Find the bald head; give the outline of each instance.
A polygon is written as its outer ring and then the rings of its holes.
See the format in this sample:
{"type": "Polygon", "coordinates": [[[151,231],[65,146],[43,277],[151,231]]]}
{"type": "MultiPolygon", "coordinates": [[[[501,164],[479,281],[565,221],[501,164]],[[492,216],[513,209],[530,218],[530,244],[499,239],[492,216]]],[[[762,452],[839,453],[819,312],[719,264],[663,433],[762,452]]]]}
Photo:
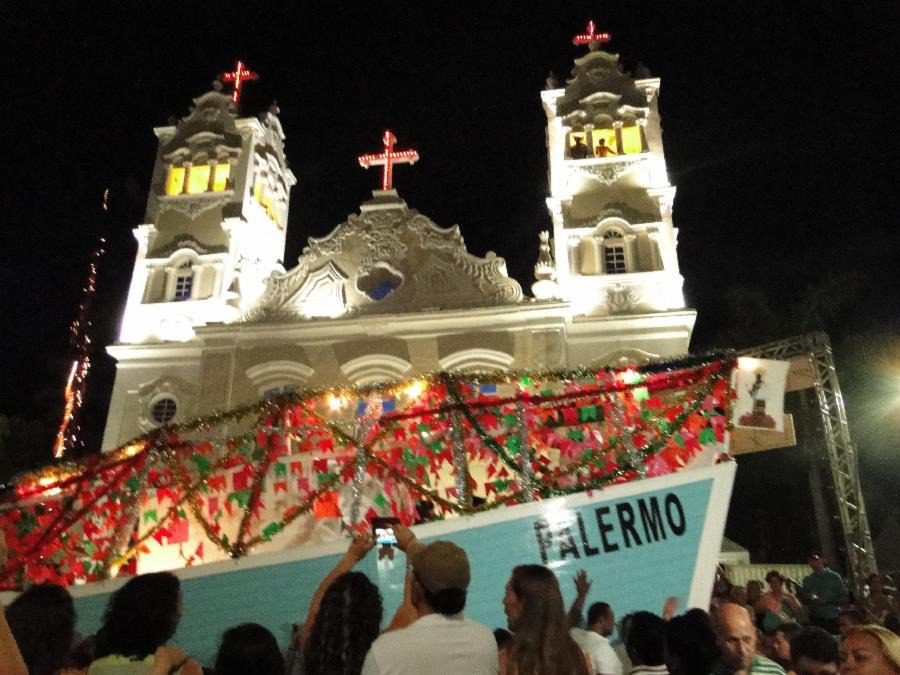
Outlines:
{"type": "Polygon", "coordinates": [[[749,672],[756,649],[757,632],[748,612],[743,606],[732,603],[727,603],[719,606],[716,616],[715,629],[723,663],[734,673],[745,671],[749,672]]]}

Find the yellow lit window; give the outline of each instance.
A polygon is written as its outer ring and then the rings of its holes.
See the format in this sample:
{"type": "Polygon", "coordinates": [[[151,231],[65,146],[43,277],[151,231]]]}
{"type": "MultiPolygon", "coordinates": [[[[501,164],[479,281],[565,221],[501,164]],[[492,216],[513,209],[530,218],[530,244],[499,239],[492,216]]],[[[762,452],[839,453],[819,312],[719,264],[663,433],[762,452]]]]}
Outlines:
{"type": "Polygon", "coordinates": [[[165,187],[165,195],[176,195],[181,194],[183,190],[185,171],[184,167],[170,166],[169,169],[165,187]]]}
{"type": "Polygon", "coordinates": [[[621,129],[622,133],[623,150],[625,154],[636,154],[642,152],[642,146],[640,132],[640,128],[636,125],[626,126],[621,129]]]}
{"type": "Polygon", "coordinates": [[[601,157],[612,156],[619,153],[616,138],[615,129],[611,128],[604,128],[602,129],[594,129],[592,132],[592,143],[591,148],[592,154],[596,157],[601,157]]]}
{"type": "Polygon", "coordinates": [[[215,168],[215,172],[213,188],[214,191],[222,191],[226,189],[228,180],[230,173],[230,165],[227,163],[218,163],[215,168]]]}
{"type": "Polygon", "coordinates": [[[187,192],[190,194],[197,194],[205,192],[208,190],[210,171],[209,165],[199,165],[191,167],[188,182],[188,187],[187,192]]]}
{"type": "Polygon", "coordinates": [[[263,198],[265,190],[264,182],[258,180],[254,185],[254,197],[258,204],[263,204],[263,198]]]}

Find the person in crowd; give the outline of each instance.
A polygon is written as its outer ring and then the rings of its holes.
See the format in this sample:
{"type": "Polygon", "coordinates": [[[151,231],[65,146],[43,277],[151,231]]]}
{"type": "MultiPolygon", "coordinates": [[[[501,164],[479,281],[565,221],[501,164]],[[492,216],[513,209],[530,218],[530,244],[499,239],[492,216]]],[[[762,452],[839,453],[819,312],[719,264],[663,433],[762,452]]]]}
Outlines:
{"type": "Polygon", "coordinates": [[[112,595],[107,606],[102,626],[97,635],[95,658],[89,669],[89,675],[129,675],[133,673],[180,673],[184,675],[200,675],[202,671],[200,665],[177,648],[165,644],[174,634],[181,616],[181,594],[179,579],[167,571],[134,577],[112,595]]]}
{"type": "Polygon", "coordinates": [[[407,626],[400,628],[401,622],[396,619],[392,623],[397,629],[387,631],[375,640],[365,658],[362,670],[363,675],[417,675],[423,673],[465,673],[473,675],[495,675],[498,671],[498,652],[492,630],[463,616],[471,574],[468,557],[463,549],[449,541],[436,541],[426,545],[418,542],[412,531],[401,525],[394,525],[398,548],[406,553],[408,562],[404,605],[409,605],[417,618],[407,626]]]}
{"type": "Polygon", "coordinates": [[[774,661],[757,654],[757,630],[748,613],[742,606],[734,604],[725,604],[719,607],[714,624],[720,656],[712,672],[718,675],[728,674],[735,675],[785,675],[784,669],[774,661]]]}
{"type": "Polygon", "coordinates": [[[896,613],[890,613],[885,616],[883,624],[885,628],[900,636],[900,614],[896,613]]]}
{"type": "Polygon", "coordinates": [[[587,614],[587,629],[582,629],[582,611],[592,583],[585,570],[579,570],[573,579],[576,592],[576,596],[569,610],[568,618],[571,636],[579,646],[590,658],[594,674],[615,675],[623,675],[623,665],[608,641],[615,628],[615,615],[610,605],[604,602],[593,603],[589,608],[587,614]]]}
{"type": "Polygon", "coordinates": [[[52,675],[67,664],[75,633],[75,611],[72,597],[65,588],[51,583],[43,583],[31,587],[14,600],[5,611],[6,619],[30,673],[34,675],[52,675]]]}
{"type": "MultiPolygon", "coordinates": [[[[0,672],[7,673],[11,675],[28,675],[28,668],[8,623],[2,605],[0,605],[0,672]]],[[[5,532],[0,531],[0,569],[6,569],[8,550],[5,532]]]]}
{"type": "Polygon", "coordinates": [[[383,614],[382,598],[378,589],[364,574],[350,570],[374,548],[374,539],[368,531],[354,537],[346,553],[320,584],[313,596],[307,617],[300,632],[298,648],[302,656],[305,675],[316,675],[328,673],[347,675],[358,675],[361,671],[366,654],[379,633],[383,614]]]}
{"type": "Polygon", "coordinates": [[[503,604],[509,627],[514,634],[513,645],[504,651],[500,669],[501,675],[589,675],[588,660],[568,631],[568,622],[558,582],[552,571],[542,565],[522,565],[514,568],[506,587],[503,604]]]}
{"type": "Polygon", "coordinates": [[[574,139],[574,145],[571,146],[569,151],[571,159],[583,159],[587,158],[589,150],[588,146],[585,145],[582,137],[576,136],[574,139]]]}
{"type": "Polygon", "coordinates": [[[900,675],[900,637],[880,626],[871,625],[853,627],[847,634],[841,644],[840,650],[841,666],[840,675],[900,675]]]}
{"type": "Polygon", "coordinates": [[[715,634],[708,614],[702,610],[694,608],[682,615],[674,617],[665,624],[665,661],[668,672],[672,675],[694,675],[710,673],[718,655],[715,634]]]}
{"type": "Polygon", "coordinates": [[[223,634],[220,647],[215,660],[214,675],[284,675],[285,667],[280,650],[275,637],[267,628],[255,623],[246,623],[230,628],[223,634]]]}
{"type": "Polygon", "coordinates": [[[802,617],[803,607],[794,595],[787,591],[785,587],[785,579],[777,570],[772,570],[766,576],[766,582],[770,585],[770,590],[762,595],[756,605],[756,612],[762,614],[762,630],[767,634],[773,633],[781,623],[795,623],[802,617]]]}
{"type": "Polygon", "coordinates": [[[747,588],[744,586],[734,585],[731,590],[729,598],[730,602],[743,606],[753,615],[755,615],[755,605],[750,604],[747,599],[747,588]]]}
{"type": "Polygon", "coordinates": [[[791,622],[786,622],[778,625],[771,637],[771,643],[770,658],[787,670],[789,670],[792,662],[791,642],[795,636],[801,632],[802,628],[799,624],[791,622]]]}
{"type": "Polygon", "coordinates": [[[710,603],[710,613],[714,614],[716,609],[721,605],[731,602],[730,597],[731,595],[732,585],[723,567],[719,566],[717,569],[713,588],[712,597],[710,603]]]}
{"type": "Polygon", "coordinates": [[[837,622],[841,606],[848,601],[849,597],[846,585],[839,574],[827,566],[825,561],[819,553],[813,552],[808,558],[808,563],[814,571],[803,579],[803,597],[807,610],[810,623],[826,630],[832,634],[837,634],[837,622]]]}
{"type": "Polygon", "coordinates": [[[666,622],[659,616],[647,611],[639,611],[631,614],[627,623],[628,627],[623,637],[626,652],[631,663],[629,675],[641,675],[660,674],[664,675],[668,672],[665,662],[665,644],[666,622]]]}
{"type": "Polygon", "coordinates": [[[877,573],[869,575],[867,582],[869,592],[867,597],[859,602],[859,609],[866,613],[870,621],[874,623],[882,624],[887,614],[898,611],[897,602],[893,597],[885,592],[885,587],[884,578],[877,573]]]}
{"type": "Polygon", "coordinates": [[[806,626],[790,640],[791,670],[797,675],[838,675],[839,661],[838,642],[834,637],[822,629],[814,626],[806,626]]]}
{"type": "Polygon", "coordinates": [[[848,608],[840,611],[838,618],[838,633],[842,640],[849,630],[854,627],[864,625],[868,622],[866,616],[861,610],[854,608],[848,608]]]}

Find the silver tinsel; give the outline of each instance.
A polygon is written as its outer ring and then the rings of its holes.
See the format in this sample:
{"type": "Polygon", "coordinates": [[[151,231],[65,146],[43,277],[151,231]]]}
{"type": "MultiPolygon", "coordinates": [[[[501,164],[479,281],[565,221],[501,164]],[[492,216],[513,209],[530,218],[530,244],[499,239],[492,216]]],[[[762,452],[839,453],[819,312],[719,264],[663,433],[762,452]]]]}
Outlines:
{"type": "Polygon", "coordinates": [[[516,403],[516,415],[518,431],[520,441],[519,450],[519,471],[521,487],[525,501],[534,501],[534,477],[532,463],[532,451],[528,441],[528,430],[524,403],[519,399],[516,403]]]}
{"type": "Polygon", "coordinates": [[[457,502],[464,509],[468,510],[472,505],[470,488],[467,456],[464,445],[462,416],[459,410],[453,410],[450,415],[450,421],[452,440],[453,463],[456,473],[455,477],[457,502]]]}
{"type": "Polygon", "coordinates": [[[624,405],[619,395],[612,392],[609,396],[612,403],[611,407],[612,415],[615,426],[619,431],[618,437],[624,448],[624,456],[626,460],[634,469],[640,479],[646,478],[646,469],[641,455],[634,446],[632,436],[629,429],[626,425],[625,412],[624,405]]]}
{"type": "Polygon", "coordinates": [[[366,408],[364,413],[356,418],[353,425],[352,437],[357,448],[356,463],[354,478],[352,486],[352,502],[350,514],[350,526],[354,528],[359,521],[362,490],[366,475],[366,469],[369,459],[366,447],[366,439],[371,429],[380,418],[382,410],[382,403],[381,396],[377,393],[371,393],[366,400],[366,408]]]}

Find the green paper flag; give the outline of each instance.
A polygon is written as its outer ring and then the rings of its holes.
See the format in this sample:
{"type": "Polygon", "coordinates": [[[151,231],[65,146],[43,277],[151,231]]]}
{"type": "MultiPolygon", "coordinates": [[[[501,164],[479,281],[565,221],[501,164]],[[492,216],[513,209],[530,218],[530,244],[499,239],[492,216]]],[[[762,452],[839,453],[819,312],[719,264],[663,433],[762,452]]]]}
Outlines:
{"type": "Polygon", "coordinates": [[[275,464],[275,470],[274,472],[276,477],[285,477],[287,474],[287,464],[279,462],[275,464]]]}
{"type": "Polygon", "coordinates": [[[143,516],[143,520],[144,524],[152,520],[152,521],[158,523],[159,521],[157,512],[154,508],[153,510],[148,510],[144,512],[143,516]]]}
{"type": "Polygon", "coordinates": [[[191,459],[196,465],[199,473],[201,477],[202,477],[208,474],[210,470],[210,462],[206,458],[198,454],[194,454],[191,459]]]}
{"type": "Polygon", "coordinates": [[[580,408],[579,409],[580,422],[597,421],[598,417],[598,411],[596,406],[592,405],[588,405],[580,408]]]}
{"type": "Polygon", "coordinates": [[[378,493],[374,499],[374,503],[378,506],[382,508],[386,508],[390,505],[388,501],[383,493],[378,493]]]}
{"type": "Polygon", "coordinates": [[[711,444],[716,442],[716,438],[714,430],[709,426],[701,431],[698,437],[700,444],[711,444]]]}
{"type": "Polygon", "coordinates": [[[507,439],[505,445],[508,450],[512,453],[519,454],[521,447],[521,438],[517,435],[510,435],[507,439]]]}
{"type": "Polygon", "coordinates": [[[240,507],[244,508],[248,505],[250,497],[250,490],[249,490],[234,491],[236,492],[229,493],[227,497],[228,501],[233,501],[237,502],[240,507]]]}
{"type": "Polygon", "coordinates": [[[133,476],[126,481],[126,485],[130,492],[134,493],[140,490],[141,485],[139,479],[133,476]]]}
{"type": "Polygon", "coordinates": [[[262,532],[262,536],[265,541],[268,541],[283,528],[282,524],[278,522],[272,522],[265,527],[262,532]]]}
{"type": "Polygon", "coordinates": [[[567,432],[567,437],[571,440],[577,442],[584,442],[584,432],[579,429],[569,429],[567,432]]]}
{"type": "Polygon", "coordinates": [[[506,414],[503,418],[503,424],[507,426],[515,426],[518,422],[516,414],[506,414]]]}

